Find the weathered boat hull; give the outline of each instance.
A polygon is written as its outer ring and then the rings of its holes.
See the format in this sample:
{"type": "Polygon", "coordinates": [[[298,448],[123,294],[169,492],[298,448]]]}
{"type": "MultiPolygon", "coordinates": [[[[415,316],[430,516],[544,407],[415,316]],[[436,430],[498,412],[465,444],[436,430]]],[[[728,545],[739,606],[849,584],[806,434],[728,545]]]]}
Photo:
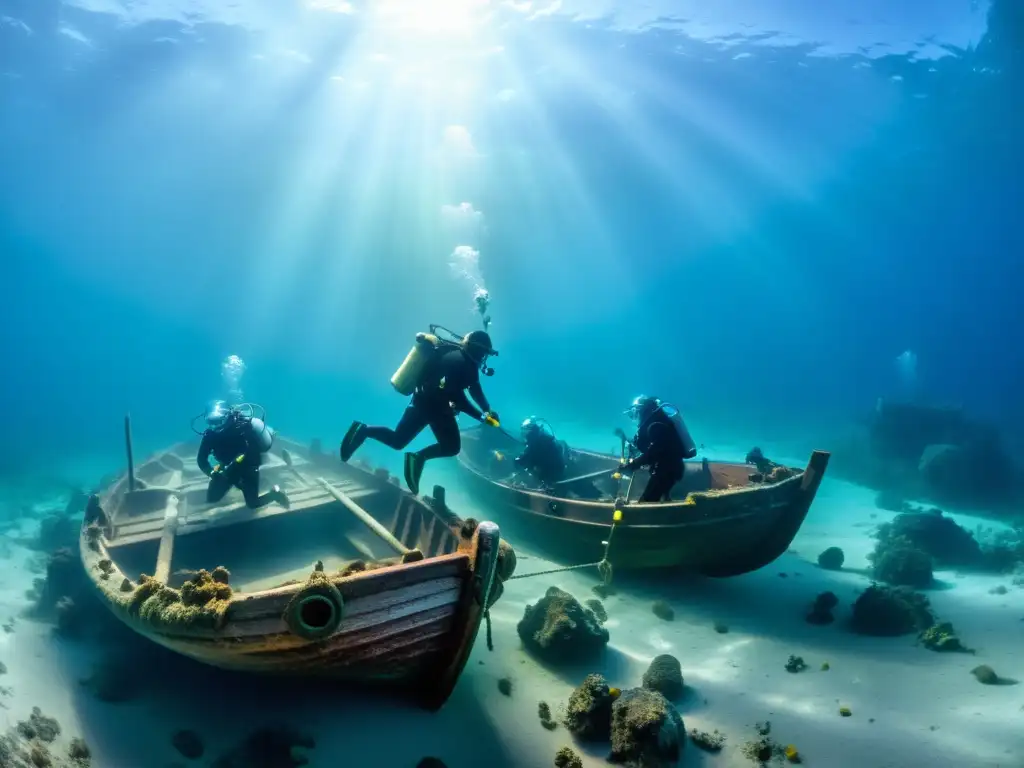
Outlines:
{"type": "MultiPolygon", "coordinates": [[[[619,463],[616,457],[577,451],[581,472],[609,470],[597,483],[609,498],[601,501],[558,497],[497,481],[491,455],[515,452],[515,440],[496,430],[473,429],[463,432],[463,451],[459,459],[468,488],[502,525],[503,529],[525,545],[567,564],[599,561],[611,533],[608,561],[617,569],[675,568],[716,577],[734,576],[764,567],[787,550],[807,515],[827,466],[829,453],[814,451],[805,470],[794,470],[790,478],[771,484],[752,484],[749,478],[757,469],[744,464],[708,461],[689,463],[684,480],[674,491],[681,500],[654,504],[627,503],[622,509],[622,521],[612,530],[615,496],[626,496],[627,480],[613,481],[610,474],[619,463]]],[[[646,473],[638,473],[632,498],[647,479],[646,473]]]]}
{"type": "Polygon", "coordinates": [[[500,540],[494,523],[467,524],[445,508],[442,489],[435,489],[434,499],[416,498],[401,490],[386,474],[343,465],[326,457],[307,455],[297,446],[280,439],[274,449],[287,448],[288,465],[273,454],[261,468],[264,487],[292,476],[303,481],[290,483],[291,508],[246,509],[235,499],[219,505],[193,503],[205,493],[205,477],[182,462],[192,447],[179,446],[139,466],[138,478],[149,486],[130,492],[124,476],[92,503],[82,530],[81,551],[86,570],[106,604],[130,628],[169,649],[216,667],[255,673],[315,677],[405,690],[427,708],[438,708],[448,698],[469,655],[486,609],[500,593],[500,540]],[[321,545],[326,561],[335,548],[328,539],[335,535],[367,556],[378,554],[380,541],[364,535],[329,489],[349,500],[354,498],[394,536],[394,547],[409,549],[377,569],[343,573],[328,566],[316,575],[311,557],[302,575],[285,563],[280,573],[301,576],[277,585],[263,585],[244,550],[255,545],[266,547],[269,562],[288,541],[299,541],[298,558],[306,552],[305,538],[313,536],[312,551],[321,545]],[[237,556],[241,576],[260,589],[235,588],[227,600],[200,609],[200,618],[184,620],[187,583],[175,591],[172,563],[191,562],[209,553],[237,556]],[[142,578],[130,568],[139,561],[152,562],[158,579],[142,578]],[[327,486],[310,481],[313,474],[326,475],[327,486]],[[160,600],[168,600],[173,608],[162,611],[160,600]]]}

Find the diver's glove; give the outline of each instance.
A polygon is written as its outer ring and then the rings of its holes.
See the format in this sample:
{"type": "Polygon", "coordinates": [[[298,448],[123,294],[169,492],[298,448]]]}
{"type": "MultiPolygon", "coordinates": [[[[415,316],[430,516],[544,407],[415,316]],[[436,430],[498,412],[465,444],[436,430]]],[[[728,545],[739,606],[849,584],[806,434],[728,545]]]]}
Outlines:
{"type": "Polygon", "coordinates": [[[223,470],[223,468],[219,463],[212,468],[210,475],[211,477],[220,474],[223,470]]]}

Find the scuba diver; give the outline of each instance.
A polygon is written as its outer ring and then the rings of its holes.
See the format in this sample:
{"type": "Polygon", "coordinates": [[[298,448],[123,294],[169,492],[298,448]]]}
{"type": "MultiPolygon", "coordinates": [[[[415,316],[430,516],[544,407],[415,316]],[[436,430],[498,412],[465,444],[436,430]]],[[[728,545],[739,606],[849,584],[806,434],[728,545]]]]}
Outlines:
{"type": "Polygon", "coordinates": [[[550,487],[564,478],[569,460],[570,449],[565,442],[557,439],[551,427],[546,421],[532,415],[521,424],[521,434],[525,447],[522,453],[514,459],[516,468],[528,472],[534,476],[543,487],[550,487]]]}
{"type": "Polygon", "coordinates": [[[646,487],[640,497],[639,502],[669,501],[671,490],[683,477],[685,469],[684,459],[694,458],[697,453],[696,446],[677,408],[653,397],[643,395],[636,398],[626,413],[637,423],[637,431],[633,440],[627,440],[622,430],[617,430],[618,436],[629,444],[631,453],[639,453],[621,468],[625,471],[633,471],[642,467],[649,467],[651,476],[646,487]]]}
{"type": "Polygon", "coordinates": [[[202,472],[210,478],[207,493],[207,503],[219,502],[232,486],[241,490],[247,507],[256,510],[276,501],[286,508],[290,503],[286,493],[277,485],[263,495],[259,494],[260,477],[259,472],[262,454],[269,451],[275,434],[263,419],[254,417],[254,408],[248,404],[250,414],[242,413],[242,406],[228,406],[222,399],[214,402],[205,414],[207,428],[203,433],[197,457],[197,463],[202,472]],[[212,467],[209,457],[212,453],[219,463],[212,467]]]}
{"type": "Polygon", "coordinates": [[[495,426],[499,425],[498,414],[492,410],[481,387],[479,373],[490,376],[495,372],[486,365],[488,357],[497,356],[488,333],[478,330],[472,331],[456,341],[439,338],[435,333],[439,329],[459,338],[440,326],[432,325],[429,334],[417,334],[416,343],[390,382],[400,394],[413,396],[396,427],[370,426],[358,421],[352,423],[340,445],[341,460],[347,463],[367,438],[375,440],[395,450],[402,450],[428,426],[437,442],[418,451],[404,453],[404,472],[406,483],[414,494],[419,494],[419,484],[426,461],[437,458],[457,456],[461,449],[461,438],[457,420],[458,412],[466,413],[476,420],[495,426]],[[467,397],[466,391],[481,408],[474,406],[467,397]]]}

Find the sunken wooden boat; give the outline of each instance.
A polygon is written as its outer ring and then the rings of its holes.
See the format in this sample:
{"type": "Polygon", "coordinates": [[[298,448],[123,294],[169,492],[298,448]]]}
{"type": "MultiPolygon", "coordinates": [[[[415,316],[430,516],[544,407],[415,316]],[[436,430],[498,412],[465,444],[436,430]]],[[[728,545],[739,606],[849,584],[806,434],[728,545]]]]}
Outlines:
{"type": "Polygon", "coordinates": [[[558,484],[554,493],[528,489],[513,478],[512,460],[523,445],[505,431],[480,425],[463,431],[459,462],[471,492],[500,522],[504,531],[526,546],[568,565],[601,561],[607,548],[607,561],[616,569],[675,568],[714,577],[731,577],[756,570],[771,563],[789,548],[812,504],[829,461],[829,452],[813,451],[805,468],[780,467],[767,476],[750,464],[708,461],[688,462],[684,479],[673,489],[671,502],[641,504],[635,501],[650,475],[639,470],[632,485],[618,473],[620,457],[573,449],[569,479],[558,484]],[[613,524],[618,509],[622,521],[613,524]]]}
{"type": "Polygon", "coordinates": [[[236,489],[215,505],[206,503],[207,479],[196,466],[196,443],[175,445],[132,468],[128,422],[129,471],[90,500],[79,544],[85,569],[104,602],[129,628],[170,649],[209,665],[248,672],[327,678],[357,685],[394,689],[429,709],[439,708],[450,695],[467,660],[485,612],[501,593],[503,580],[514,570],[514,555],[493,523],[462,520],[446,508],[443,487],[435,487],[432,497],[410,495],[384,470],[349,464],[278,437],[260,467],[263,490],[277,483],[291,496],[289,509],[276,504],[250,511],[236,489]]]}

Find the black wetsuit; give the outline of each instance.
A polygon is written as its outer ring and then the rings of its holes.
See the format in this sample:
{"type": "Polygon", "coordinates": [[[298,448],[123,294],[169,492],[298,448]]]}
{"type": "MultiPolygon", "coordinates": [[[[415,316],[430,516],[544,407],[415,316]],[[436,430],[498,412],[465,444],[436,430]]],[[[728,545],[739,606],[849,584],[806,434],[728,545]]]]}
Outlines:
{"type": "Polygon", "coordinates": [[[197,457],[197,465],[210,479],[207,492],[207,503],[219,502],[231,487],[236,487],[242,491],[247,508],[258,509],[278,499],[278,493],[272,492],[259,496],[261,452],[258,442],[251,434],[251,427],[248,421],[239,419],[217,431],[209,429],[204,432],[197,457]],[[222,469],[214,474],[209,458],[211,454],[215,457],[222,469]],[[240,455],[244,458],[240,462],[236,461],[240,455]]]}
{"type": "Polygon", "coordinates": [[[461,449],[461,438],[457,421],[457,412],[464,412],[479,421],[483,421],[483,413],[492,410],[481,388],[479,377],[479,364],[470,359],[461,349],[438,351],[424,372],[422,380],[395,429],[379,426],[368,426],[364,435],[396,450],[402,450],[428,426],[437,442],[417,452],[422,460],[457,456],[461,449]],[[483,412],[468,400],[467,391],[483,412]]]}
{"type": "Polygon", "coordinates": [[[534,475],[542,485],[549,486],[563,479],[565,475],[567,455],[568,451],[565,443],[548,434],[541,434],[527,439],[525,448],[522,454],[514,459],[517,468],[527,471],[534,475]]]}
{"type": "Polygon", "coordinates": [[[625,468],[631,470],[641,467],[649,467],[651,476],[639,500],[643,502],[669,501],[672,488],[683,478],[685,467],[684,461],[685,451],[682,440],[668,416],[660,408],[646,420],[638,430],[632,444],[640,451],[640,455],[630,461],[625,468]]]}

